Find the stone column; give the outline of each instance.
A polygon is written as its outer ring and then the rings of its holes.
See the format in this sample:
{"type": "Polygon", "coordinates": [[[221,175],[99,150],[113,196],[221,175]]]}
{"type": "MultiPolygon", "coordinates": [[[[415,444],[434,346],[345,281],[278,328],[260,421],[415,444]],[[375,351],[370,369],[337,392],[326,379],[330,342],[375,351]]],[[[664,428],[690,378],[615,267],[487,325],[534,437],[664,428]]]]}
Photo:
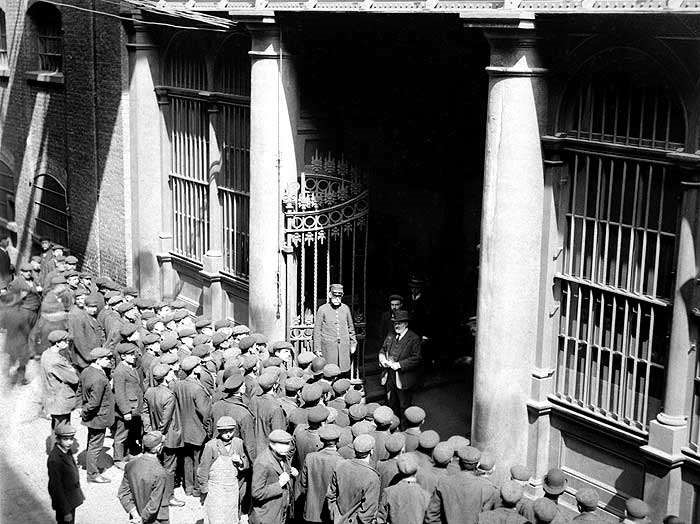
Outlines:
{"type": "Polygon", "coordinates": [[[252,38],[251,63],[251,140],[250,225],[249,316],[251,329],[265,334],[273,339],[284,339],[286,335],[285,269],[281,252],[283,228],[281,198],[284,187],[297,180],[296,133],[298,118],[298,99],[293,63],[283,46],[283,35],[279,26],[272,20],[267,23],[261,23],[249,26],[252,38]]]}
{"type": "MultiPolygon", "coordinates": [[[[472,426],[472,439],[479,449],[493,451],[500,466],[497,476],[502,477],[507,466],[527,461],[529,427],[527,405],[531,388],[531,372],[536,354],[538,318],[542,306],[540,288],[544,177],[540,139],[544,112],[543,69],[536,49],[533,18],[516,18],[485,30],[491,47],[486,136],[479,284],[472,426]]],[[[477,24],[466,23],[468,27],[485,27],[481,21],[477,24]]]]}
{"type": "Polygon", "coordinates": [[[700,156],[681,153],[672,153],[668,156],[679,162],[682,176],[681,219],[677,242],[678,252],[672,321],[663,411],[649,425],[649,444],[641,448],[669,469],[666,476],[667,488],[660,494],[654,504],[665,509],[659,515],[678,514],[681,502],[681,486],[682,482],[680,466],[683,460],[682,448],[688,445],[688,415],[690,411],[689,397],[692,393],[692,388],[697,347],[698,329],[691,310],[696,307],[698,264],[700,260],[700,219],[700,156]]]}
{"type": "Polygon", "coordinates": [[[159,234],[163,231],[162,217],[161,180],[158,176],[161,172],[161,113],[154,88],[160,77],[160,65],[159,50],[145,27],[136,22],[130,41],[127,45],[129,52],[130,156],[132,210],[131,219],[131,228],[133,251],[133,283],[144,296],[156,296],[160,294],[160,270],[156,255],[160,250],[159,234]]]}

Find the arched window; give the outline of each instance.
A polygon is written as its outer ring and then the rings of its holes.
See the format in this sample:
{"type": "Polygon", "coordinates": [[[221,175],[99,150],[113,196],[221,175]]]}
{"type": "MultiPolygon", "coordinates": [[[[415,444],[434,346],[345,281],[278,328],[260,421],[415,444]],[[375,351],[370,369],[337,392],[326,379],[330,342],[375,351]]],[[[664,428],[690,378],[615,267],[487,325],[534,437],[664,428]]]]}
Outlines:
{"type": "Polygon", "coordinates": [[[61,72],[63,68],[62,21],[60,13],[56,7],[47,3],[37,2],[30,7],[28,11],[36,39],[37,59],[37,66],[40,71],[49,72],[61,72]]]}
{"type": "Polygon", "coordinates": [[[6,20],[4,11],[0,8],[0,71],[9,69],[8,52],[7,39],[6,24],[6,20]]]}
{"type": "Polygon", "coordinates": [[[560,128],[568,169],[568,176],[560,205],[563,234],[563,255],[557,278],[561,292],[556,394],[561,400],[633,429],[643,431],[660,410],[663,401],[674,282],[678,185],[664,153],[683,146],[685,137],[683,110],[678,98],[657,72],[647,74],[647,59],[617,53],[600,57],[588,72],[573,80],[564,104],[560,128]]]}
{"type": "Polygon", "coordinates": [[[4,219],[9,222],[14,220],[15,185],[13,172],[4,162],[0,162],[0,218],[4,219]]]}
{"type": "Polygon", "coordinates": [[[249,56],[250,40],[244,35],[236,35],[229,38],[219,53],[219,57],[216,67],[216,90],[221,92],[219,129],[217,131],[222,152],[221,175],[219,179],[219,193],[222,214],[224,267],[227,272],[244,279],[248,278],[249,242],[250,170],[250,60],[249,56]]]}
{"type": "Polygon", "coordinates": [[[35,179],[33,184],[34,202],[34,234],[40,237],[48,237],[54,242],[67,246],[69,241],[68,228],[69,215],[66,189],[56,178],[47,174],[40,174],[35,179]]]}
{"type": "Polygon", "coordinates": [[[170,126],[171,160],[170,179],[172,202],[174,251],[184,257],[200,262],[209,245],[209,190],[207,177],[209,165],[209,136],[207,108],[207,100],[200,95],[200,91],[207,89],[207,73],[202,48],[189,35],[179,39],[172,45],[167,57],[164,79],[170,103],[170,126]]]}

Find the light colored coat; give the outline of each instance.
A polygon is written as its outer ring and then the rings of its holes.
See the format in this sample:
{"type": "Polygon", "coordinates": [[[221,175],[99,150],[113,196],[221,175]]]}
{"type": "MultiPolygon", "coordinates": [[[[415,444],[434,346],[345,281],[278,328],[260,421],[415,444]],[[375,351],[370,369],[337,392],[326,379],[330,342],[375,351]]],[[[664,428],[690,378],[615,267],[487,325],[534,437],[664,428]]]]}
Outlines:
{"type": "Polygon", "coordinates": [[[351,311],[347,305],[341,303],[340,307],[334,308],[329,302],[319,307],[315,319],[313,338],[315,352],[322,355],[326,360],[328,364],[337,364],[343,373],[350,370],[351,362],[351,345],[356,347],[357,343],[351,311]]]}
{"type": "Polygon", "coordinates": [[[44,407],[48,415],[61,415],[70,414],[76,407],[78,403],[77,390],[80,378],[75,369],[64,355],[52,349],[48,349],[41,354],[41,371],[44,407]]]}

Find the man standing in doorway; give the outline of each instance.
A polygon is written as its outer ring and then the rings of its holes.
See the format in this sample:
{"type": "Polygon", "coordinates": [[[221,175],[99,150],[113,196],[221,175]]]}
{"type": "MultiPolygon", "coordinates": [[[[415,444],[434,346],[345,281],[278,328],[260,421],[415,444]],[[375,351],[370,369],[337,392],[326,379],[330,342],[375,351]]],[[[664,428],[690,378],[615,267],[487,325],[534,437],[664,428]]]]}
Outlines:
{"type": "Polygon", "coordinates": [[[351,311],[349,307],[342,303],[343,289],[342,284],[332,284],[329,289],[328,302],[319,307],[315,319],[313,339],[316,354],[325,358],[328,364],[334,364],[339,366],[343,374],[349,373],[351,365],[351,355],[355,353],[357,343],[351,311]]]}
{"type": "Polygon", "coordinates": [[[386,338],[386,336],[393,332],[393,327],[392,318],[396,311],[403,309],[403,296],[396,294],[389,295],[389,310],[382,313],[379,326],[380,343],[386,338]]]}

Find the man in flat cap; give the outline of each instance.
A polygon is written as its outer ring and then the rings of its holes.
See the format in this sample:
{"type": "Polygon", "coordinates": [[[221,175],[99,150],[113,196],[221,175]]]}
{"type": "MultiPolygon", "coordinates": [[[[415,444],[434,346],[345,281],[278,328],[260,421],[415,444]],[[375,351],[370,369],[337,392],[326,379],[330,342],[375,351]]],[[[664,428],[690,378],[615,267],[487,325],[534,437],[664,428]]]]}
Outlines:
{"type": "Polygon", "coordinates": [[[143,443],[144,452],[131,460],[126,465],[122,482],[118,491],[117,496],[123,508],[129,515],[131,522],[146,523],[169,523],[169,501],[166,487],[168,474],[159,461],[158,456],[163,446],[163,436],[158,430],[144,434],[143,443]]]}
{"type": "Polygon", "coordinates": [[[201,457],[197,475],[200,492],[200,500],[204,506],[205,513],[210,524],[227,523],[234,524],[238,522],[240,511],[240,503],[238,478],[242,472],[250,467],[241,439],[235,436],[237,429],[236,421],[230,416],[222,416],[216,422],[216,437],[210,440],[205,444],[201,457]]]}
{"type": "Polygon", "coordinates": [[[13,383],[26,384],[25,370],[32,353],[29,344],[29,336],[36,321],[41,303],[40,294],[33,280],[33,272],[30,264],[24,263],[20,268],[20,272],[7,287],[7,294],[3,322],[6,330],[5,345],[6,351],[10,357],[10,366],[16,362],[18,366],[13,378],[13,383]]]}
{"type": "Polygon", "coordinates": [[[576,494],[577,508],[579,512],[579,515],[573,518],[572,522],[580,523],[584,522],[593,523],[600,522],[600,517],[595,513],[598,507],[599,497],[597,492],[592,488],[580,488],[576,494]]]}
{"type": "Polygon", "coordinates": [[[112,368],[112,352],[105,348],[99,347],[90,351],[91,364],[82,371],[80,380],[82,395],[82,423],[88,428],[86,458],[87,482],[108,483],[109,479],[101,475],[98,469],[97,460],[103,446],[106,429],[114,424],[115,416],[114,397],[107,372],[112,368]]]}
{"type": "Polygon", "coordinates": [[[155,385],[148,388],[144,395],[141,418],[145,432],[160,431],[164,437],[163,448],[161,456],[161,463],[168,474],[166,490],[170,506],[184,506],[184,502],[174,497],[174,483],[178,449],[183,447],[182,435],[180,428],[179,414],[175,410],[176,405],[175,396],[168,385],[175,379],[174,371],[166,364],[158,363],[152,369],[152,375],[155,385]]]}
{"type": "Polygon", "coordinates": [[[261,375],[258,380],[258,385],[263,390],[261,394],[252,398],[250,404],[250,409],[256,421],[256,429],[257,451],[258,455],[268,447],[266,443],[271,432],[277,429],[283,430],[287,428],[287,422],[285,418],[284,412],[275,393],[278,385],[278,380],[276,375],[267,371],[261,375]]]}
{"type": "Polygon", "coordinates": [[[380,492],[380,477],[373,465],[372,457],[375,445],[374,438],[367,434],[363,434],[356,437],[353,442],[355,459],[340,461],[332,474],[327,493],[327,502],[331,516],[335,522],[373,523],[376,516],[378,508],[380,492]]]}
{"type": "Polygon", "coordinates": [[[471,524],[477,523],[479,514],[493,509],[495,503],[493,490],[478,477],[473,475],[481,456],[479,450],[470,446],[464,446],[457,451],[461,470],[452,475],[448,475],[439,479],[426,511],[425,524],[440,524],[444,522],[450,523],[471,524]]]}
{"type": "Polygon", "coordinates": [[[395,413],[403,413],[412,403],[413,391],[418,384],[421,367],[421,344],[420,337],[409,329],[409,313],[403,309],[395,312],[393,319],[394,332],[385,339],[379,354],[379,362],[384,371],[381,380],[386,389],[387,404],[395,413]]]}
{"type": "Polygon", "coordinates": [[[117,345],[117,350],[121,359],[112,373],[115,402],[116,424],[114,434],[114,465],[120,469],[124,469],[125,463],[125,453],[131,456],[138,454],[141,432],[141,413],[143,402],[142,380],[136,366],[136,354],[138,347],[134,344],[126,342],[117,345]]]}
{"type": "Polygon", "coordinates": [[[75,304],[71,308],[68,314],[68,330],[73,340],[73,363],[81,370],[89,365],[89,355],[91,350],[96,347],[104,346],[105,342],[105,334],[103,329],[97,320],[98,301],[95,296],[90,295],[85,300],[85,304],[82,308],[75,304]]]}
{"type": "Polygon", "coordinates": [[[339,366],[342,373],[349,373],[351,366],[351,355],[355,353],[357,345],[352,314],[349,307],[342,303],[343,289],[342,284],[332,284],[329,289],[328,302],[319,307],[315,317],[313,337],[314,350],[316,354],[325,358],[327,363],[331,363],[339,366]]]}
{"type": "Polygon", "coordinates": [[[391,294],[389,297],[389,308],[382,313],[379,325],[379,332],[380,340],[383,341],[387,336],[393,332],[393,327],[392,318],[396,311],[405,309],[404,306],[404,301],[402,296],[398,294],[391,294]]]}
{"type": "Polygon", "coordinates": [[[56,511],[56,523],[75,523],[75,509],[84,502],[84,496],[80,486],[79,473],[73,454],[74,439],[76,431],[71,425],[63,421],[54,427],[55,443],[47,459],[48,477],[48,489],[52,504],[52,508],[56,511]]]}
{"type": "Polygon", "coordinates": [[[377,517],[376,524],[422,524],[429,501],[430,495],[416,481],[415,475],[418,470],[418,465],[414,457],[408,453],[398,457],[397,464],[399,479],[396,484],[388,487],[382,492],[377,517]]]}
{"type": "Polygon", "coordinates": [[[318,435],[322,444],[322,449],[307,454],[301,471],[300,482],[301,491],[304,495],[304,504],[303,517],[306,522],[315,523],[328,522],[330,516],[326,502],[326,495],[328,486],[335,467],[341,458],[337,450],[337,446],[340,436],[340,429],[332,423],[321,427],[318,431],[318,435]]]}
{"type": "Polygon", "coordinates": [[[291,509],[292,499],[292,486],[293,480],[299,472],[289,464],[289,457],[291,452],[293,437],[283,429],[276,429],[269,434],[268,440],[269,444],[258,456],[253,466],[253,471],[251,489],[252,507],[249,520],[250,524],[286,524],[291,509]]]}
{"type": "Polygon", "coordinates": [[[626,500],[625,505],[625,518],[622,522],[622,524],[648,524],[651,522],[649,518],[650,509],[647,503],[640,499],[632,497],[626,500]]]}
{"type": "Polygon", "coordinates": [[[184,462],[184,487],[187,495],[199,497],[200,493],[196,479],[196,474],[202,449],[207,436],[211,414],[211,400],[206,390],[199,380],[201,369],[200,359],[195,356],[187,356],[181,362],[180,369],[185,378],[174,381],[172,385],[172,389],[176,399],[176,408],[181,425],[184,462]]]}
{"type": "Polygon", "coordinates": [[[52,430],[60,422],[70,423],[70,415],[80,402],[77,393],[80,377],[65,355],[69,345],[69,334],[63,330],[53,330],[48,336],[50,346],[40,357],[44,411],[52,417],[52,430]]]}
{"type": "Polygon", "coordinates": [[[405,438],[402,433],[398,432],[389,436],[384,443],[387,458],[383,460],[377,461],[376,468],[380,476],[381,486],[382,490],[395,483],[398,473],[397,458],[403,453],[405,444],[405,438]]]}
{"type": "Polygon", "coordinates": [[[511,481],[505,481],[500,490],[500,497],[501,503],[499,508],[487,510],[479,514],[477,520],[478,524],[501,524],[506,523],[511,524],[530,524],[528,520],[517,512],[516,506],[523,496],[523,488],[517,482],[511,481]]]}

